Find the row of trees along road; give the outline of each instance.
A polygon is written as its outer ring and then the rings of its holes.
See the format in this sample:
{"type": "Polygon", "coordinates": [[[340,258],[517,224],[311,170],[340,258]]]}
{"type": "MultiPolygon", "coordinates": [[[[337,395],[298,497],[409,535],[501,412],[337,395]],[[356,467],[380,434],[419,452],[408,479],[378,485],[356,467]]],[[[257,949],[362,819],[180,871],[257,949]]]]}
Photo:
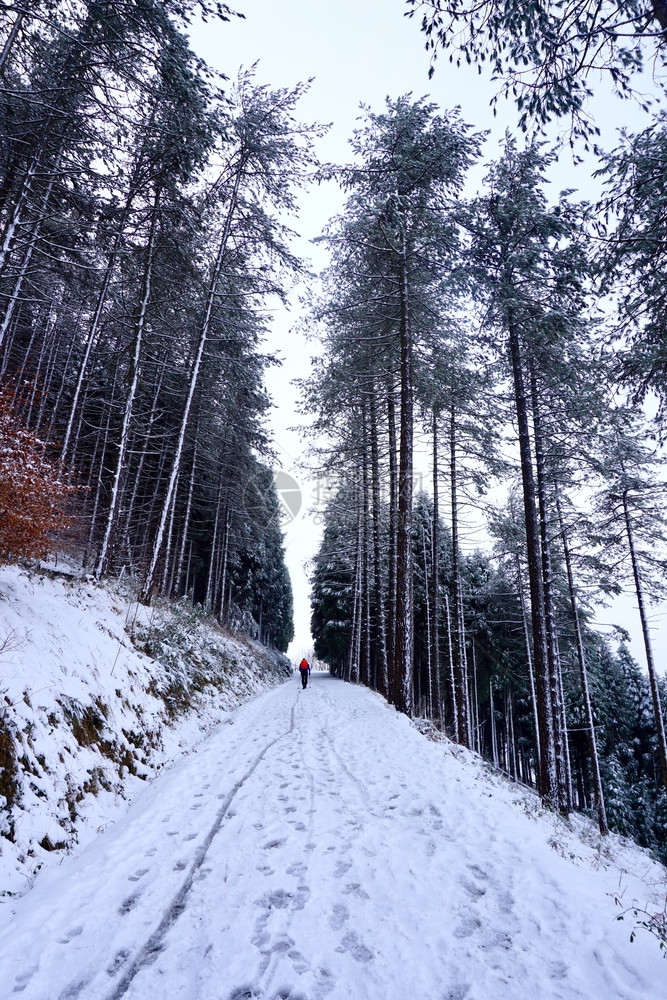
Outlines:
{"type": "MultiPolygon", "coordinates": [[[[334,172],[349,194],[346,210],[329,228],[332,264],[311,314],[326,347],[304,398],[315,401],[322,469],[336,484],[314,573],[313,627],[319,653],[339,675],[379,688],[402,712],[428,714],[460,742],[483,752],[560,809],[586,808],[647,844],[666,844],[664,686],[652,663],[645,599],[659,595],[665,569],[659,556],[664,492],[654,447],[632,406],[653,391],[661,406],[653,433],[662,434],[667,394],[663,268],[667,195],[665,116],[602,158],[606,199],[596,215],[566,196],[549,205],[542,190],[548,159],[534,141],[522,149],[510,138],[477,199],[461,199],[465,171],[479,158],[481,140],[459,117],[406,97],[367,117],[354,142],[355,164],[334,172]],[[650,671],[645,679],[624,649],[615,653],[591,627],[592,605],[627,582],[636,590],[650,671]],[[486,508],[494,555],[467,552],[466,522],[472,501],[486,508]],[[415,431],[430,442],[430,494],[413,495],[415,431]],[[495,506],[483,494],[493,483],[507,487],[495,506]],[[613,296],[619,312],[595,312],[604,295],[613,296]]],[[[310,145],[318,130],[298,123],[294,111],[301,90],[269,90],[247,74],[230,90],[189,49],[183,32],[192,16],[234,17],[227,5],[206,0],[30,0],[3,8],[0,42],[0,473],[0,559],[37,554],[55,530],[69,530],[69,545],[97,577],[129,571],[142,582],[142,596],[186,593],[229,620],[251,616],[264,639],[286,649],[292,633],[291,600],[266,434],[262,303],[299,271],[282,222],[314,161],[310,145]]],[[[459,54],[508,74],[526,125],[569,113],[575,134],[594,135],[584,108],[586,71],[600,64],[628,92],[646,39],[663,53],[663,4],[612,4],[417,4],[430,47],[462,45],[459,54]],[[620,32],[624,16],[636,35],[626,44],[620,32]]]]}
{"type": "MultiPolygon", "coordinates": [[[[285,649],[292,636],[292,597],[283,555],[277,496],[266,464],[271,456],[263,421],[270,404],[263,386],[263,372],[274,360],[260,351],[266,323],[261,307],[267,296],[283,295],[285,281],[301,267],[290,251],[283,219],[312,164],[311,141],[318,131],[297,122],[293,111],[302,89],[272,90],[257,85],[247,72],[231,90],[192,53],[183,32],[191,16],[234,17],[226,5],[188,0],[76,3],[32,0],[4,15],[0,62],[0,366],[16,442],[29,434],[36,453],[46,446],[51,460],[74,473],[73,532],[69,542],[96,577],[127,570],[141,579],[144,602],[157,593],[192,596],[228,619],[252,615],[264,638],[285,649]]],[[[20,541],[21,532],[7,530],[0,540],[3,559],[36,553],[20,541]]],[[[52,488],[53,503],[62,503],[68,491],[52,488]]]]}
{"type": "MultiPolygon", "coordinates": [[[[619,383],[646,353],[651,324],[634,324],[635,347],[619,354],[608,349],[617,322],[597,308],[601,287],[636,263],[613,242],[596,256],[603,220],[565,193],[552,205],[543,193],[550,156],[536,140],[521,147],[508,135],[500,159],[489,166],[480,196],[460,197],[466,170],[480,155],[480,138],[455,114],[407,97],[388,101],[382,113],[368,111],[352,143],[357,161],[337,172],[349,195],[343,212],[326,230],[332,261],[308,320],[325,347],[304,390],[321,443],[316,452],[319,470],[332,487],[313,575],[312,624],[316,653],[341,677],[376,688],[402,712],[430,717],[462,745],[478,750],[522,781],[536,785],[545,801],[561,811],[591,810],[605,833],[609,823],[666,853],[667,841],[667,765],[663,706],[667,692],[653,662],[644,600],[662,593],[666,565],[660,554],[665,493],[655,446],[619,383]],[[591,626],[594,605],[630,584],[641,610],[649,672],[645,679],[623,646],[617,653],[591,626]],[[496,546],[492,555],[469,551],[463,540],[473,509],[496,546]],[[419,466],[430,488],[413,496],[414,433],[429,447],[419,466]]],[[[606,164],[610,199],[628,177],[629,140],[606,164]]],[[[620,323],[628,323],[631,293],[620,297],[620,323]]],[[[633,228],[632,206],[619,225],[633,228]]]]}

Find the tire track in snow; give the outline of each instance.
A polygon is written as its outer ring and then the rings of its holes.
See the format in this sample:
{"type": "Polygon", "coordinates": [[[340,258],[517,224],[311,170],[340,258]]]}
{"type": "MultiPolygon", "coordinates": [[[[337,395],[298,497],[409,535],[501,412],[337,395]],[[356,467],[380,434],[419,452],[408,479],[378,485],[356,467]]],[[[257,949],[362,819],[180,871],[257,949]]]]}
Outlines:
{"type": "Polygon", "coordinates": [[[291,708],[289,728],[267,743],[247,771],[234,785],[222,804],[208,833],[196,852],[194,859],[182,884],[155,930],[138,952],[113,991],[108,996],[108,1000],[120,1000],[126,993],[137,974],[141,969],[155,960],[162,949],[162,942],[166,934],[184,911],[187,897],[192,887],[195,878],[202,865],[212,843],[235,797],[256,770],[270,749],[294,731],[297,700],[291,708]]]}

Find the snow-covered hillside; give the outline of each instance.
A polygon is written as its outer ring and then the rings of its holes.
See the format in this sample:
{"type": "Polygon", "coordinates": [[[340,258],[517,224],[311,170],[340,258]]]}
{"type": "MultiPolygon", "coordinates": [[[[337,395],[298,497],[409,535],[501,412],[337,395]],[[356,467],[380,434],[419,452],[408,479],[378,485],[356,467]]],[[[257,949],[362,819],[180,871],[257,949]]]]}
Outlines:
{"type": "Polygon", "coordinates": [[[73,858],[42,873],[28,894],[0,902],[0,965],[7,994],[29,1000],[177,1000],[639,1000],[664,1000],[667,969],[657,938],[640,925],[642,910],[657,914],[665,904],[666,872],[644,852],[612,836],[603,842],[583,819],[567,823],[541,809],[535,796],[495,775],[473,755],[445,742],[431,741],[370,691],[316,673],[304,692],[295,679],[242,705],[191,755],[157,777],[123,817],[73,858]]]}
{"type": "Polygon", "coordinates": [[[132,602],[128,593],[52,572],[29,573],[14,567],[1,567],[0,578],[0,893],[24,891],[34,870],[75,842],[85,843],[126,808],[128,803],[160,769],[197,745],[226,714],[247,698],[283,680],[292,670],[287,660],[256,643],[229,637],[187,606],[164,605],[150,609],[132,602]]]}

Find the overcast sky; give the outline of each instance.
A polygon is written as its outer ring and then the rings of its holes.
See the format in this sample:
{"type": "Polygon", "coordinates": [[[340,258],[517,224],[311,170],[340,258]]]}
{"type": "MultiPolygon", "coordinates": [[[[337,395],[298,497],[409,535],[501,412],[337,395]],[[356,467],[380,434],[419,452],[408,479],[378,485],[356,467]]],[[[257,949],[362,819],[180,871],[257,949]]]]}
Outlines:
{"type": "MultiPolygon", "coordinates": [[[[498,87],[472,67],[456,68],[440,57],[433,79],[428,79],[429,60],[417,20],[404,18],[404,0],[240,0],[234,5],[245,14],[245,19],[196,25],[191,32],[192,47],[212,65],[233,79],[241,66],[248,68],[258,61],[256,80],[274,86],[290,86],[314,78],[300,105],[300,120],[331,124],[328,134],[317,144],[320,160],[339,163],[350,160],[348,141],[357,123],[361,103],[380,110],[386,97],[412,93],[416,98],[426,95],[443,109],[461,106],[463,117],[478,131],[490,131],[482,161],[472,174],[470,185],[481,185],[485,162],[496,157],[505,129],[515,129],[517,116],[514,107],[501,98],[496,118],[488,103],[498,87]]],[[[289,654],[298,659],[310,644],[308,563],[317,549],[320,534],[316,500],[317,486],[302,472],[303,439],[292,429],[299,419],[294,409],[297,391],[291,381],[308,375],[314,347],[295,327],[298,317],[297,294],[291,312],[279,309],[274,313],[269,348],[280,353],[284,364],[270,373],[268,386],[275,403],[272,422],[279,467],[296,477],[305,497],[299,514],[286,528],[286,556],[294,591],[296,637],[289,654]]],[[[300,218],[292,223],[300,235],[298,248],[319,270],[326,262],[323,249],[310,243],[343,205],[339,190],[334,183],[311,187],[302,197],[300,218]]],[[[602,146],[613,148],[619,125],[640,128],[643,116],[636,105],[614,99],[605,80],[596,85],[595,119],[602,132],[602,146]]],[[[575,166],[569,153],[564,152],[552,174],[555,196],[560,189],[575,188],[582,198],[595,199],[599,186],[591,178],[593,163],[575,166]]],[[[633,654],[644,663],[632,606],[628,601],[599,617],[606,622],[616,620],[633,631],[633,654]]],[[[667,663],[667,655],[658,662],[662,671],[667,663]]],[[[476,543],[471,534],[469,548],[476,543]]]]}

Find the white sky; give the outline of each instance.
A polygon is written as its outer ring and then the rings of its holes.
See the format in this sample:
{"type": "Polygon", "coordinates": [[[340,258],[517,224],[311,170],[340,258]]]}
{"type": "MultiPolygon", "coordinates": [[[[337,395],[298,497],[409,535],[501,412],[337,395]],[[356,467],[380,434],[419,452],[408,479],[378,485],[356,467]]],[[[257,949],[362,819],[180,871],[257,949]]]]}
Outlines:
{"type": "MultiPolygon", "coordinates": [[[[196,26],[191,33],[192,47],[212,65],[233,79],[242,65],[247,68],[258,61],[256,80],[274,86],[291,86],[314,77],[310,90],[296,110],[301,120],[332,124],[329,133],[317,144],[320,160],[340,163],[350,160],[348,141],[356,125],[360,102],[380,110],[387,95],[394,97],[410,92],[416,97],[426,95],[443,109],[460,105],[464,119],[478,131],[490,130],[482,161],[471,175],[472,184],[479,185],[484,172],[483,163],[495,157],[506,127],[514,130],[517,116],[513,105],[501,100],[495,119],[488,103],[498,87],[472,67],[456,68],[440,56],[433,79],[428,81],[429,62],[417,19],[406,20],[404,0],[237,0],[245,19],[196,26]]],[[[294,591],[296,635],[289,654],[298,659],[311,645],[309,626],[310,612],[307,564],[316,552],[320,535],[314,497],[317,489],[299,469],[305,444],[293,428],[300,420],[293,407],[297,392],[290,382],[309,375],[309,358],[316,350],[294,326],[298,318],[298,305],[289,313],[281,308],[275,313],[269,349],[281,353],[283,366],[270,372],[268,386],[275,402],[272,424],[280,466],[299,480],[306,498],[299,515],[286,529],[286,556],[294,591]]],[[[302,197],[300,218],[291,224],[301,235],[297,249],[319,269],[326,263],[322,250],[309,243],[343,204],[340,192],[334,183],[311,187],[302,197]]],[[[598,84],[593,114],[602,132],[601,144],[608,149],[616,145],[616,129],[621,125],[640,129],[644,117],[636,105],[612,98],[608,81],[598,84]]],[[[574,188],[585,198],[595,198],[599,186],[590,176],[593,163],[576,166],[566,151],[552,174],[555,189],[574,188]]],[[[633,655],[644,664],[636,610],[629,599],[600,614],[600,623],[616,622],[631,630],[633,655]]],[[[662,671],[667,665],[660,634],[656,631],[656,658],[662,671]]],[[[653,620],[657,630],[664,617],[656,614],[653,620]]]]}

